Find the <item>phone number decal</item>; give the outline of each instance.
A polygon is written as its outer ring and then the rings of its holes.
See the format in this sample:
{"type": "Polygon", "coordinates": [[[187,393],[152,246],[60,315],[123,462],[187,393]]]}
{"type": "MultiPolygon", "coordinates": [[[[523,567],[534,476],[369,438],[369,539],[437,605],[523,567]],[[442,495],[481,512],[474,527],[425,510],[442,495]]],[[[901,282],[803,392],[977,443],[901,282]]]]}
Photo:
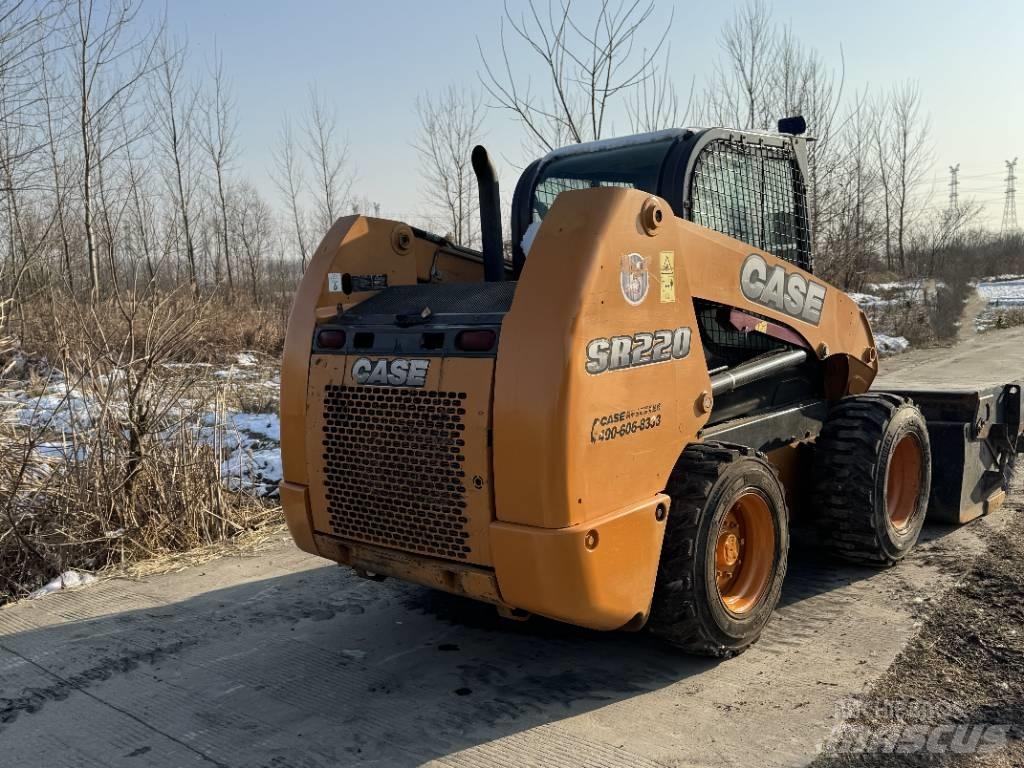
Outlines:
{"type": "Polygon", "coordinates": [[[661,409],[662,403],[654,403],[634,409],[621,411],[594,418],[591,430],[591,443],[594,444],[618,439],[659,427],[662,420],[661,409]]]}

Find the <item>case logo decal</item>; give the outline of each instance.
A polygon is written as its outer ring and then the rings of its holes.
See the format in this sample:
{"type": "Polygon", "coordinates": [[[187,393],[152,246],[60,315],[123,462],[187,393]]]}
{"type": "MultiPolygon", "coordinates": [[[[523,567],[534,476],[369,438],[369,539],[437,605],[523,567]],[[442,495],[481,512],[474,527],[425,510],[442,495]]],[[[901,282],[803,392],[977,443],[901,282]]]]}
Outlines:
{"type": "Polygon", "coordinates": [[[596,375],[610,371],[621,370],[685,358],[689,354],[690,348],[691,330],[687,326],[673,330],[658,330],[652,333],[639,332],[631,336],[616,336],[591,340],[586,347],[587,360],[585,367],[588,374],[596,375]]]}
{"type": "Polygon", "coordinates": [[[797,272],[788,272],[782,265],[769,265],[760,254],[750,254],[741,266],[740,283],[742,294],[752,302],[776,310],[813,325],[819,325],[826,291],[825,286],[797,272]]]}
{"type": "Polygon", "coordinates": [[[620,271],[620,285],[623,296],[630,305],[636,306],[642,303],[648,294],[650,281],[646,257],[634,252],[622,257],[620,271]]]}
{"type": "Polygon", "coordinates": [[[425,386],[429,363],[429,359],[383,359],[373,360],[363,357],[356,360],[352,366],[352,376],[358,384],[416,387],[421,387],[425,386]]]}

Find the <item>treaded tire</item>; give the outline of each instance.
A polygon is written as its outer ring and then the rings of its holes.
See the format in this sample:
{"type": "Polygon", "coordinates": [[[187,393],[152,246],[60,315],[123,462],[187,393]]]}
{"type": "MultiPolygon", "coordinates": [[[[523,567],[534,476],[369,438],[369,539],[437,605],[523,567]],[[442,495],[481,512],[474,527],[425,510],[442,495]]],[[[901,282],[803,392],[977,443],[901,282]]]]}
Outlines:
{"type": "Polygon", "coordinates": [[[932,467],[930,446],[925,419],[913,402],[900,396],[884,393],[872,393],[846,397],[832,409],[815,446],[813,506],[820,539],[825,546],[843,559],[862,564],[889,566],[904,558],[918,540],[927,512],[932,467]],[[921,452],[919,485],[916,503],[905,522],[897,526],[891,517],[887,505],[890,462],[898,445],[908,435],[915,437],[921,452]]]}
{"type": "Polygon", "coordinates": [[[762,455],[749,448],[718,443],[688,445],[671,473],[666,491],[672,500],[663,543],[650,615],[647,626],[651,632],[670,644],[689,653],[724,658],[740,653],[757,640],[778,602],[787,564],[789,541],[788,515],[783,491],[775,469],[762,455]],[[750,490],[756,491],[767,502],[774,531],[774,550],[767,582],[754,606],[739,616],[725,607],[716,582],[715,545],[721,522],[739,497],[750,490]]]}

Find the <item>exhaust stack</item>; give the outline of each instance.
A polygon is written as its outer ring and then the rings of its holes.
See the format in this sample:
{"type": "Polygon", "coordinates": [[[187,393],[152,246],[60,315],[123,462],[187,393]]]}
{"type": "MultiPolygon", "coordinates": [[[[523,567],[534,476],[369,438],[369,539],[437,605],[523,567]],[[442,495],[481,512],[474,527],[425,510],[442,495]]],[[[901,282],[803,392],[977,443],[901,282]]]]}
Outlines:
{"type": "Polygon", "coordinates": [[[499,187],[495,171],[485,148],[478,144],[472,151],[471,161],[476,176],[479,194],[479,207],[481,223],[482,252],[484,265],[484,277],[487,282],[504,281],[504,261],[502,241],[499,187]]]}

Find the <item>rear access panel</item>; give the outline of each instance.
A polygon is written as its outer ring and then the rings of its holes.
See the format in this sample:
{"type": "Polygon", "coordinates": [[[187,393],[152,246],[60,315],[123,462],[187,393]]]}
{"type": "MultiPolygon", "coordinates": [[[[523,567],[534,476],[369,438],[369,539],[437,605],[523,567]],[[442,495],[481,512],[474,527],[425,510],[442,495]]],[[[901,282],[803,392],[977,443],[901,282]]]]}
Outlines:
{"type": "Polygon", "coordinates": [[[428,556],[476,564],[489,564],[488,533],[492,507],[488,435],[493,359],[460,359],[430,358],[423,387],[358,384],[353,378],[351,368],[359,356],[314,355],[311,360],[307,407],[311,428],[307,434],[307,454],[310,458],[310,496],[315,530],[337,537],[428,556]]]}

